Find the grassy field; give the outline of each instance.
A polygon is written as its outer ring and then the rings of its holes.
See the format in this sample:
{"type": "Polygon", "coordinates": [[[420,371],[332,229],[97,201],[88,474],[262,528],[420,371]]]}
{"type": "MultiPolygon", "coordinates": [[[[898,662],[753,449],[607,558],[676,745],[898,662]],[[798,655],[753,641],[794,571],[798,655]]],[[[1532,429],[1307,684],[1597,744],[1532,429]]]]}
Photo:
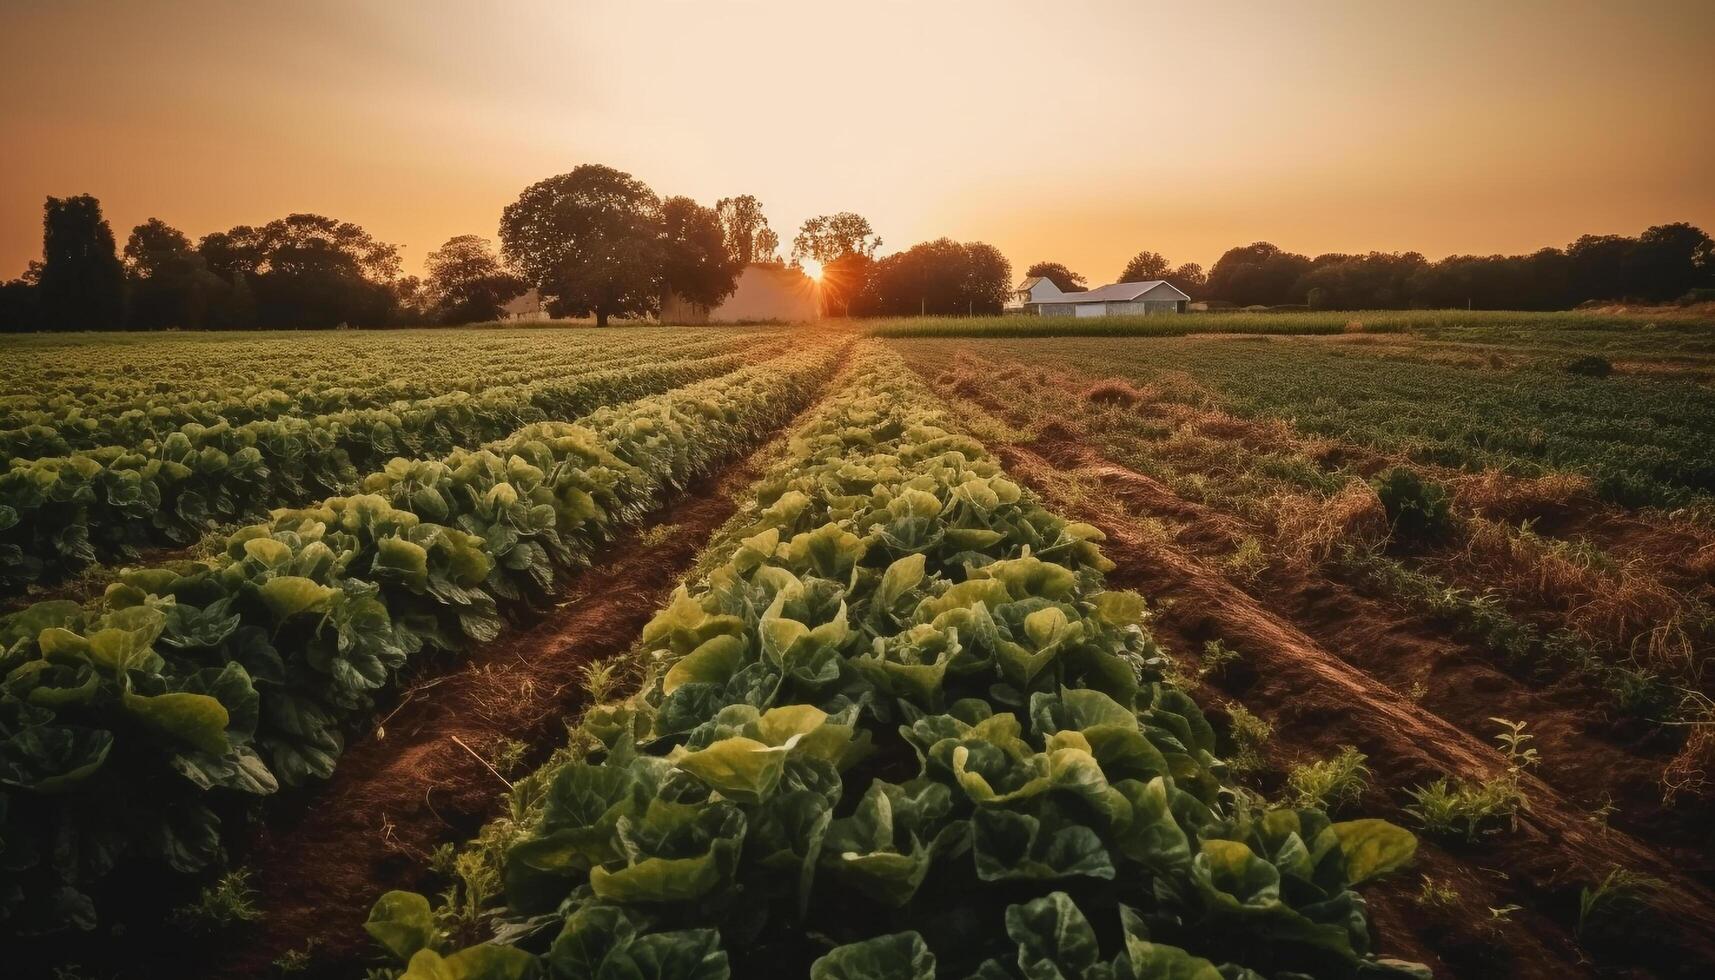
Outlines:
{"type": "Polygon", "coordinates": [[[1391,977],[1460,976],[1706,975],[1715,968],[1715,775],[1715,326],[1691,316],[1448,313],[1207,315],[1128,321],[921,320],[781,329],[489,330],[0,340],[6,469],[0,472],[0,587],[0,927],[27,975],[458,976],[622,975],[1013,976],[1011,964],[1086,963],[1066,975],[1391,977]]]}
{"type": "Polygon", "coordinates": [[[1436,310],[1374,311],[1215,312],[1172,315],[1098,317],[934,317],[880,321],[866,328],[876,335],[886,337],[986,337],[1099,336],[1142,337],[1221,333],[1272,335],[1315,335],[1349,333],[1408,333],[1422,336],[1497,342],[1528,341],[1567,331],[1575,334],[1657,332],[1693,334],[1708,342],[1715,312],[1672,309],[1616,312],[1589,311],[1543,312],[1436,310]]]}

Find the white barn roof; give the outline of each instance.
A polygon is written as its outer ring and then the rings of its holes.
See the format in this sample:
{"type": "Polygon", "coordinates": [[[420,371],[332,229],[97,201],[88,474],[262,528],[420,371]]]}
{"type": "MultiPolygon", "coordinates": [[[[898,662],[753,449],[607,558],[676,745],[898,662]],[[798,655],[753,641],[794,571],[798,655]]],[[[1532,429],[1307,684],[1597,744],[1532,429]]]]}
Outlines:
{"type": "Polygon", "coordinates": [[[1189,296],[1165,281],[1156,280],[1141,282],[1119,283],[1102,286],[1082,292],[1065,294],[1064,298],[1056,301],[1077,304],[1104,302],[1120,302],[1133,301],[1160,290],[1159,294],[1151,298],[1183,300],[1190,300],[1189,296]]]}

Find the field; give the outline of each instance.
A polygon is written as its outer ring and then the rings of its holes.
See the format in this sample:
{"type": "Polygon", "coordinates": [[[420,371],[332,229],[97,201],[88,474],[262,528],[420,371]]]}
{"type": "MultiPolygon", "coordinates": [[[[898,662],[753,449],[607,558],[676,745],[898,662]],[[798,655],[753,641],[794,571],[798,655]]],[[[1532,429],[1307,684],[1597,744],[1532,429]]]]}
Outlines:
{"type": "Polygon", "coordinates": [[[750,977],[1707,977],[1715,965],[1715,439],[1715,323],[1695,315],[1429,313],[1204,315],[1105,321],[909,320],[843,327],[550,329],[0,338],[0,933],[23,976],[750,977]]]}

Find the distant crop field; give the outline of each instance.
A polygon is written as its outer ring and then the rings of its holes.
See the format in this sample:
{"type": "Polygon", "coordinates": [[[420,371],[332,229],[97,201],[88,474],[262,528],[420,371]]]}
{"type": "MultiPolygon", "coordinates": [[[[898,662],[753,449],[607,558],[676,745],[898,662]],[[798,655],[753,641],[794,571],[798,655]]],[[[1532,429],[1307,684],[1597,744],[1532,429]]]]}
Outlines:
{"type": "Polygon", "coordinates": [[[1579,333],[1654,330],[1700,334],[1706,339],[1715,322],[1715,315],[1668,310],[1660,313],[1542,312],[1438,310],[1411,311],[1356,311],[1220,312],[1092,317],[922,317],[876,322],[867,330],[882,337],[1176,336],[1226,333],[1272,335],[1304,335],[1354,333],[1413,333],[1427,336],[1450,335],[1474,339],[1527,339],[1536,334],[1564,331],[1579,333]]]}

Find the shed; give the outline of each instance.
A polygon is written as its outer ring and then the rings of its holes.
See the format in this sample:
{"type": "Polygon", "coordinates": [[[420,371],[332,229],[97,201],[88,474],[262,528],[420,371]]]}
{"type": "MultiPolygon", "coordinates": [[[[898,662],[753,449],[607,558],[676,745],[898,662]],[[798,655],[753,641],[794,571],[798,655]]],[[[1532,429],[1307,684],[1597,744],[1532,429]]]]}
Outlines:
{"type": "Polygon", "coordinates": [[[1150,281],[1112,284],[1077,293],[1064,293],[1053,299],[1039,304],[1038,312],[1044,316],[1074,316],[1078,317],[1186,312],[1191,297],[1165,281],[1150,281]]]}

